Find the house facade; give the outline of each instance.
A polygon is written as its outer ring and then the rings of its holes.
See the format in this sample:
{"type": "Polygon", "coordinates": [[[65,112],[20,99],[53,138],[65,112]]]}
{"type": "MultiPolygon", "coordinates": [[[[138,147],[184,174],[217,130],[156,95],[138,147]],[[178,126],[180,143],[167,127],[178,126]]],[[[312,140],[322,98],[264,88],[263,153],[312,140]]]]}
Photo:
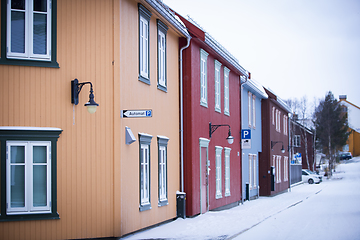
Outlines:
{"type": "Polygon", "coordinates": [[[179,137],[179,39],[190,37],[186,30],[160,2],[153,0],[107,0],[95,1],[45,0],[35,4],[30,0],[19,2],[1,0],[1,34],[0,93],[2,100],[0,107],[0,195],[0,239],[64,239],[117,237],[176,217],[176,191],[180,190],[179,137]],[[95,106],[94,101],[99,104],[95,113],[90,114],[83,105],[95,106]]]}
{"type": "Polygon", "coordinates": [[[289,143],[289,123],[288,114],[290,110],[283,100],[274,94],[270,89],[264,88],[268,98],[263,100],[261,105],[262,127],[262,151],[259,155],[259,174],[260,196],[268,196],[280,193],[285,191],[290,187],[289,174],[289,153],[288,149],[289,143]]]}
{"type": "Polygon", "coordinates": [[[247,72],[238,64],[237,60],[209,35],[205,32],[192,21],[179,16],[186,26],[192,37],[189,47],[185,49],[183,57],[184,99],[184,190],[186,194],[186,215],[192,216],[212,210],[221,208],[233,204],[237,204],[241,199],[241,179],[240,118],[240,76],[247,76],[247,72]],[[227,139],[230,134],[233,138],[233,143],[229,144],[227,139]]]}
{"type": "Polygon", "coordinates": [[[340,95],[339,98],[339,102],[342,106],[342,108],[343,112],[347,113],[348,122],[350,134],[348,139],[347,144],[343,150],[344,151],[351,152],[353,156],[359,156],[360,154],[360,125],[359,121],[360,115],[360,107],[354,104],[347,100],[347,96],[345,95],[340,95]]]}
{"type": "Polygon", "coordinates": [[[301,124],[297,121],[296,117],[290,120],[290,145],[289,150],[291,162],[290,168],[291,184],[294,184],[301,181],[301,169],[308,169],[312,171],[316,170],[315,154],[314,149],[314,135],[312,131],[301,124]]]}
{"type": "Polygon", "coordinates": [[[242,86],[242,101],[241,105],[242,113],[242,134],[241,138],[242,144],[242,200],[248,200],[253,199],[259,196],[259,153],[262,152],[262,127],[261,106],[263,99],[267,99],[267,95],[262,86],[252,79],[247,79],[242,86]]]}

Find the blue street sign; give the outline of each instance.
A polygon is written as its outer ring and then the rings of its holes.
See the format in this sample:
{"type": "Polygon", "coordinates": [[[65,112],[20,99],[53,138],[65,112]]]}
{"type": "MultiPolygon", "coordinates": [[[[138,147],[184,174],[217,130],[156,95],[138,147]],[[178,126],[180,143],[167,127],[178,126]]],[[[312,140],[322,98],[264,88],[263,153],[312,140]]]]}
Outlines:
{"type": "Polygon", "coordinates": [[[241,134],[241,138],[244,139],[251,139],[251,129],[243,129],[241,134]]]}

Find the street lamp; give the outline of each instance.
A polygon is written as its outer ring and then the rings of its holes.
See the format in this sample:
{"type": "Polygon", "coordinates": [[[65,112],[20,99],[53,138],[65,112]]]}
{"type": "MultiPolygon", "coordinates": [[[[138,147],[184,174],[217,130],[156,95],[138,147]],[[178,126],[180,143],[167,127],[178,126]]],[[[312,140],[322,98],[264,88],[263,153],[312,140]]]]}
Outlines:
{"type": "Polygon", "coordinates": [[[231,134],[231,130],[230,125],[226,124],[218,125],[212,125],[210,121],[209,126],[209,135],[210,139],[212,135],[216,130],[216,129],[222,126],[227,126],[229,127],[228,136],[226,139],[227,140],[229,144],[232,144],[234,140],[234,138],[231,134]]]}
{"type": "Polygon", "coordinates": [[[91,114],[96,112],[97,106],[99,106],[99,104],[98,104],[94,101],[93,86],[91,82],[86,82],[80,83],[79,84],[78,79],[75,79],[71,81],[71,103],[75,104],[76,106],[79,102],[79,94],[82,88],[85,84],[90,84],[90,89],[89,100],[88,102],[83,105],[86,106],[89,113],[91,114]]]}

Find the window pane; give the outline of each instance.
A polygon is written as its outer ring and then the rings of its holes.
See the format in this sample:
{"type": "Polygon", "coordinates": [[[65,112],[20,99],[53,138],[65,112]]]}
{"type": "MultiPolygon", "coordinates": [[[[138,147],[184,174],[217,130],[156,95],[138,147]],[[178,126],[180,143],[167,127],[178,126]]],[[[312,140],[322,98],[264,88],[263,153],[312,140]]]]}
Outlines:
{"type": "Polygon", "coordinates": [[[12,0],[11,3],[11,9],[14,9],[25,10],[25,0],[12,0]]]}
{"type": "Polygon", "coordinates": [[[47,151],[46,146],[34,146],[33,149],[33,162],[36,163],[47,163],[47,156],[46,158],[47,151]]]}
{"type": "Polygon", "coordinates": [[[47,15],[45,14],[36,14],[35,12],[34,16],[34,20],[33,47],[33,53],[36,54],[46,54],[47,52],[47,15]]]}
{"type": "Polygon", "coordinates": [[[25,166],[12,165],[11,168],[11,197],[11,207],[25,207],[25,166]]]}
{"type": "Polygon", "coordinates": [[[11,157],[10,162],[13,163],[25,163],[25,147],[23,146],[11,146],[11,151],[10,149],[11,157]]]}
{"type": "Polygon", "coordinates": [[[25,53],[25,13],[23,12],[18,12],[12,11],[11,14],[11,52],[21,53],[25,53]]]}
{"type": "Polygon", "coordinates": [[[45,165],[35,165],[33,169],[33,205],[34,207],[45,206],[47,205],[47,166],[45,165]]]}
{"type": "Polygon", "coordinates": [[[47,0],[34,0],[34,11],[45,12],[47,12],[47,0]]]}

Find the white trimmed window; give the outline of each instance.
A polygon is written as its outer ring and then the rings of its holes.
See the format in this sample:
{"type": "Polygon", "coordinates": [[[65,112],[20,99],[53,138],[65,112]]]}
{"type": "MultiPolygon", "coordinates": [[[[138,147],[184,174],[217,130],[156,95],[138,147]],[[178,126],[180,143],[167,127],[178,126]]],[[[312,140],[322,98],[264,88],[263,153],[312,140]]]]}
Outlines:
{"type": "Polygon", "coordinates": [[[252,125],[255,130],[256,127],[256,96],[254,95],[252,95],[252,125]]]}
{"type": "Polygon", "coordinates": [[[288,181],[288,180],[289,170],[288,172],[289,166],[288,158],[286,155],[284,158],[284,181],[288,181]]]}
{"type": "Polygon", "coordinates": [[[207,96],[207,61],[208,53],[202,49],[200,49],[200,90],[200,95],[201,93],[200,100],[200,105],[206,107],[208,107],[207,96]]]}
{"type": "Polygon", "coordinates": [[[224,114],[230,116],[229,103],[229,76],[230,70],[228,68],[224,67],[224,114]]]}
{"type": "Polygon", "coordinates": [[[163,206],[168,204],[167,175],[167,146],[169,138],[161,136],[158,136],[158,182],[159,186],[158,187],[159,197],[158,206],[163,206]]]}
{"type": "Polygon", "coordinates": [[[288,126],[287,122],[288,118],[286,115],[283,115],[283,124],[284,128],[283,126],[284,131],[283,129],[284,135],[288,135],[288,126]]]}
{"type": "Polygon", "coordinates": [[[224,147],[225,159],[225,196],[229,196],[231,195],[230,190],[230,154],[231,148],[224,147]]]}
{"type": "Polygon", "coordinates": [[[222,160],[221,162],[222,154],[222,150],[223,148],[219,146],[215,146],[216,156],[216,199],[221,198],[222,198],[222,166],[222,160]]]}
{"type": "Polygon", "coordinates": [[[252,96],[251,92],[248,92],[248,124],[250,128],[252,124],[252,118],[251,120],[252,116],[252,110],[251,105],[252,101],[251,98],[252,100],[252,96]]]}
{"type": "Polygon", "coordinates": [[[159,20],[157,20],[158,28],[158,88],[164,91],[168,90],[167,89],[167,81],[166,74],[167,76],[166,65],[167,67],[166,60],[166,36],[168,28],[168,27],[159,20]]]}
{"type": "Polygon", "coordinates": [[[278,155],[276,157],[276,181],[277,183],[281,182],[281,157],[282,156],[278,155]]]}
{"type": "Polygon", "coordinates": [[[275,125],[275,107],[272,107],[272,124],[275,125]]]}
{"type": "Polygon", "coordinates": [[[149,73],[149,40],[149,25],[151,14],[145,7],[140,4],[138,5],[139,9],[139,80],[148,84],[150,84],[149,73]]]}
{"type": "Polygon", "coordinates": [[[49,61],[51,60],[51,53],[52,19],[51,0],[25,0],[21,1],[17,0],[8,0],[7,9],[7,58],[20,59],[25,59],[49,61]]]}
{"type": "Polygon", "coordinates": [[[139,210],[142,211],[146,210],[151,209],[150,194],[150,146],[152,137],[151,135],[139,133],[139,140],[140,154],[139,159],[140,171],[139,175],[140,179],[140,205],[139,210]]]}
{"type": "Polygon", "coordinates": [[[256,163],[257,155],[255,154],[249,154],[248,158],[249,160],[249,185],[250,189],[255,189],[257,186],[257,182],[256,180],[257,176],[257,172],[256,163]]]}
{"type": "Polygon", "coordinates": [[[7,141],[7,163],[6,174],[8,178],[6,183],[7,199],[7,214],[43,213],[51,213],[51,141],[40,142],[36,141],[31,142],[13,141],[7,141]]]}
{"type": "Polygon", "coordinates": [[[220,76],[220,69],[222,64],[219,61],[215,60],[215,111],[221,113],[221,93],[220,76]]]}
{"type": "Polygon", "coordinates": [[[301,136],[299,135],[294,135],[294,144],[293,142],[294,147],[301,147],[301,136]]]}

